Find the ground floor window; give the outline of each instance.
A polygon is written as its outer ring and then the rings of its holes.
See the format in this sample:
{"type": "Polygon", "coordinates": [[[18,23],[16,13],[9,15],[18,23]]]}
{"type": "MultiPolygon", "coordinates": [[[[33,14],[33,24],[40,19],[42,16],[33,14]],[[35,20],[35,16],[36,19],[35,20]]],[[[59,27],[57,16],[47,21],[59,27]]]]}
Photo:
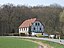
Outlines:
{"type": "Polygon", "coordinates": [[[34,29],[35,31],[35,26],[34,29]]]}
{"type": "Polygon", "coordinates": [[[40,29],[41,31],[41,28],[40,29]]]}

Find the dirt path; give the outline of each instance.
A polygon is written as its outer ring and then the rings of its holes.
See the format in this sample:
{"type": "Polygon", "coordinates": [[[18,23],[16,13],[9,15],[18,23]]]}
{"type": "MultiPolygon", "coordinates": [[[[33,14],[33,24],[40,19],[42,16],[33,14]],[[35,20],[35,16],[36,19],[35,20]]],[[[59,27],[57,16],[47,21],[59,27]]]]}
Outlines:
{"type": "Polygon", "coordinates": [[[39,45],[38,48],[45,48],[43,46],[39,45]]]}
{"type": "Polygon", "coordinates": [[[33,42],[39,44],[38,48],[54,48],[48,45],[49,44],[44,44],[44,43],[37,41],[39,42],[27,39],[22,39],[24,40],[33,42]]]}

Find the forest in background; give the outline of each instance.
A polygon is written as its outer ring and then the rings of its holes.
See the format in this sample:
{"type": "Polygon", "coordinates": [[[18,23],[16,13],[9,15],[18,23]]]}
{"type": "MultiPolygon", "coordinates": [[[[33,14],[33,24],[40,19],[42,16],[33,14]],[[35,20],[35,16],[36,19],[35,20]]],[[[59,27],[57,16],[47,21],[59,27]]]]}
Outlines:
{"type": "Polygon", "coordinates": [[[9,33],[18,33],[19,31],[18,32],[19,28],[18,28],[24,20],[32,18],[36,18],[40,20],[44,25],[45,27],[45,31],[43,31],[49,34],[51,34],[60,33],[62,35],[64,35],[64,10],[63,12],[64,8],[64,7],[61,6],[57,4],[52,4],[49,6],[42,6],[44,5],[35,6],[31,7],[33,6],[18,5],[16,6],[12,4],[8,4],[10,3],[2,5],[0,7],[0,35],[3,35],[9,33]]]}

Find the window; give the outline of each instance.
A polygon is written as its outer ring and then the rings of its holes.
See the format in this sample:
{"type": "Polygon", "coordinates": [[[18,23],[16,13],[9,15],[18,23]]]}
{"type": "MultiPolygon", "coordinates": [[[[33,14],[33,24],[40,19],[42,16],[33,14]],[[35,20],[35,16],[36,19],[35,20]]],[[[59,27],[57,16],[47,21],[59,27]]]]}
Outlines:
{"type": "Polygon", "coordinates": [[[25,28],[24,29],[25,31],[25,28]]]}
{"type": "Polygon", "coordinates": [[[21,27],[20,30],[21,32],[21,27]]]}
{"type": "Polygon", "coordinates": [[[23,27],[22,30],[23,32],[23,27]]]}
{"type": "Polygon", "coordinates": [[[35,23],[36,26],[39,26],[41,24],[39,23],[35,23]]]}
{"type": "Polygon", "coordinates": [[[37,23],[34,24],[37,26],[37,23]]]}
{"type": "Polygon", "coordinates": [[[35,26],[34,29],[35,31],[35,26]]]}
{"type": "Polygon", "coordinates": [[[38,22],[38,27],[40,25],[38,22]]]}
{"type": "Polygon", "coordinates": [[[27,31],[27,26],[26,29],[27,31]]]}
{"type": "Polygon", "coordinates": [[[41,31],[41,28],[40,29],[41,31]]]}

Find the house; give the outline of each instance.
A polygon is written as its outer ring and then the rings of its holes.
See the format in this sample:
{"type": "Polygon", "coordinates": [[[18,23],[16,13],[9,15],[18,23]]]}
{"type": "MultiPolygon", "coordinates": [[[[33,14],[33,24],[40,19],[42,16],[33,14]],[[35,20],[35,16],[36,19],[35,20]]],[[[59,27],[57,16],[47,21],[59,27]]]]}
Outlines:
{"type": "Polygon", "coordinates": [[[39,33],[41,33],[41,35],[44,31],[44,26],[40,21],[35,18],[30,18],[32,19],[25,20],[19,27],[19,34],[23,35],[21,34],[30,35],[35,35],[39,33]]]}

